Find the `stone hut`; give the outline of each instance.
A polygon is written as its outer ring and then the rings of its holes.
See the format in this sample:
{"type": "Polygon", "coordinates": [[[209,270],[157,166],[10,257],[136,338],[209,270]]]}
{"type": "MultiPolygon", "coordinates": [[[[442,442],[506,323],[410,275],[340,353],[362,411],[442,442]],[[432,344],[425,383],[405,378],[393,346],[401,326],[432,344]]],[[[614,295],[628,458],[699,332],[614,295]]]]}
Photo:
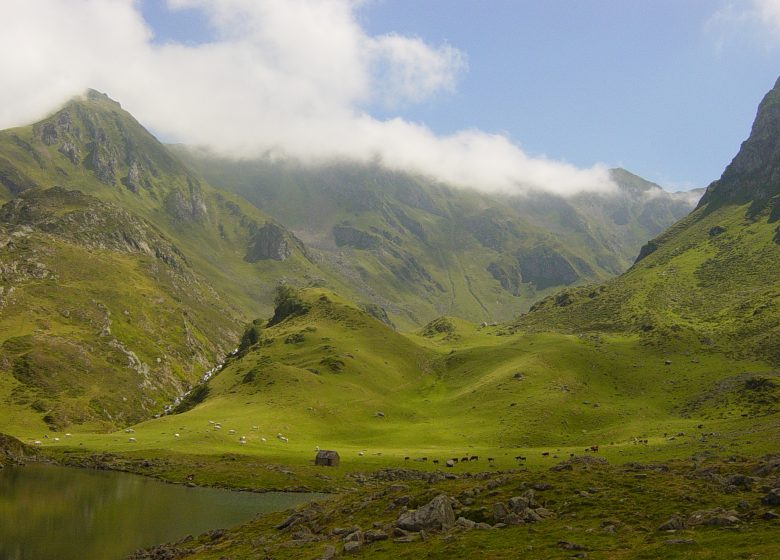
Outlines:
{"type": "Polygon", "coordinates": [[[315,460],[315,465],[324,466],[333,466],[331,467],[339,466],[340,462],[340,457],[338,452],[330,450],[321,450],[317,452],[315,460]]]}

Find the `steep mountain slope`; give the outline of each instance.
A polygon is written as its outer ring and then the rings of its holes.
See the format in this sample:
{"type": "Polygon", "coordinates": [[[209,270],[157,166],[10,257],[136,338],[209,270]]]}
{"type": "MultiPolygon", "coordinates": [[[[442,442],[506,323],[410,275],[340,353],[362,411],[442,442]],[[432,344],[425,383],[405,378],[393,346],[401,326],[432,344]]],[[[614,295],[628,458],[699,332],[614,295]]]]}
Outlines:
{"type": "Polygon", "coordinates": [[[33,408],[51,428],[61,428],[76,422],[107,426],[136,422],[160,411],[163,405],[190,385],[208,365],[231,349],[227,345],[236,339],[242,315],[228,304],[193,269],[181,251],[149,223],[112,204],[74,190],[56,187],[47,190],[30,189],[0,208],[0,397],[6,410],[33,408]]]}
{"type": "Polygon", "coordinates": [[[169,237],[221,294],[253,313],[267,313],[271,308],[271,293],[278,280],[286,276],[314,280],[322,276],[299,241],[264,214],[238,198],[214,189],[189,170],[116,102],[101,93],[91,90],[82,97],[72,100],[51,116],[31,126],[0,132],[0,198],[9,199],[34,186],[47,187],[55,185],[76,189],[113,203],[151,222],[169,237]]]}
{"type": "Polygon", "coordinates": [[[236,344],[246,318],[271,311],[274,286],[288,278],[302,284],[328,282],[348,294],[350,289],[321,273],[310,253],[295,236],[242,199],[215,190],[190,171],[117,103],[92,90],[35,125],[0,132],[0,201],[7,202],[0,211],[3,313],[0,322],[0,398],[17,412],[21,422],[45,419],[51,427],[87,422],[125,424],[151,415],[194,382],[236,344]]]}
{"type": "Polygon", "coordinates": [[[642,332],[646,340],[714,345],[733,354],[758,356],[780,364],[780,347],[776,344],[780,333],[780,287],[777,280],[780,269],[780,132],[780,80],[761,102],[750,136],[719,180],[712,183],[694,212],[643,247],[637,262],[626,274],[600,287],[569,290],[542,301],[516,323],[518,329],[557,329],[572,332],[590,330],[642,332]]]}
{"type": "Polygon", "coordinates": [[[374,166],[343,164],[303,166],[290,162],[232,161],[180,146],[175,151],[214,184],[238,194],[279,219],[309,245],[318,249],[332,268],[349,277],[365,297],[383,306],[401,326],[418,325],[440,314],[450,314],[474,320],[494,321],[509,318],[543,295],[566,286],[606,279],[627,269],[642,244],[691,210],[696,195],[674,195],[621,169],[612,171],[620,191],[610,195],[583,195],[568,199],[540,194],[524,196],[498,196],[456,189],[419,177],[374,166]]]}

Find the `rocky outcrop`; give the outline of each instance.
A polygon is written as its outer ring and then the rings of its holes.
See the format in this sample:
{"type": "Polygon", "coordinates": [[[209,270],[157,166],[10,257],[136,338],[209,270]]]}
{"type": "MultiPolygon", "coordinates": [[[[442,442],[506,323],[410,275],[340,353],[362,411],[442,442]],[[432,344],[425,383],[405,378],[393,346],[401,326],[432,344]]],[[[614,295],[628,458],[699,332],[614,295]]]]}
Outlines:
{"type": "Polygon", "coordinates": [[[378,304],[370,303],[360,305],[361,309],[374,318],[394,329],[395,329],[395,325],[389,317],[385,309],[378,304]]]}
{"type": "Polygon", "coordinates": [[[533,248],[518,251],[516,255],[519,263],[520,273],[524,281],[532,283],[540,290],[556,286],[569,285],[580,279],[576,271],[564,256],[550,247],[540,245],[533,248]]]}
{"type": "Polygon", "coordinates": [[[5,158],[0,157],[0,185],[6,187],[12,195],[17,195],[24,191],[37,186],[35,182],[20,171],[5,158]]]}
{"type": "Polygon", "coordinates": [[[751,202],[749,215],[756,215],[780,197],[780,78],[766,95],[760,105],[749,138],[742,144],[738,153],[724,172],[719,180],[712,183],[699,203],[699,207],[706,206],[711,209],[726,204],[740,204],[751,202]]]}
{"type": "Polygon", "coordinates": [[[505,250],[509,240],[518,236],[515,228],[511,221],[495,215],[490,210],[481,215],[470,218],[465,221],[465,225],[467,229],[482,246],[500,252],[505,250]]]}
{"type": "Polygon", "coordinates": [[[151,188],[151,185],[148,179],[146,171],[141,163],[136,160],[131,160],[128,170],[128,174],[122,178],[122,183],[132,192],[137,193],[142,188],[151,188]]]}
{"type": "Polygon", "coordinates": [[[91,169],[98,180],[109,185],[114,185],[116,182],[116,176],[119,166],[119,158],[118,151],[109,140],[104,130],[101,128],[96,131],[95,139],[89,145],[89,152],[84,162],[88,169],[91,169]]]}
{"type": "Polygon", "coordinates": [[[131,253],[142,253],[161,260],[174,269],[181,270],[186,260],[178,248],[168,241],[151,225],[116,206],[99,200],[76,190],[69,190],[59,187],[44,190],[31,190],[0,207],[0,221],[9,226],[28,227],[53,235],[84,247],[131,253]],[[65,212],[60,211],[66,206],[70,209],[65,212]]]}
{"type": "Polygon", "coordinates": [[[503,289],[515,296],[520,295],[520,288],[523,281],[522,275],[518,266],[514,265],[509,265],[493,262],[486,269],[500,284],[503,289]]]}
{"type": "Polygon", "coordinates": [[[198,222],[204,220],[208,215],[207,207],[203,195],[201,185],[197,180],[187,177],[187,192],[180,189],[172,190],[165,199],[165,207],[169,214],[173,216],[176,220],[187,222],[198,222]]]}
{"type": "Polygon", "coordinates": [[[347,246],[362,250],[376,249],[381,246],[382,242],[381,238],[370,233],[360,230],[349,225],[337,225],[333,227],[333,234],[336,245],[340,247],[347,246]]]}
{"type": "Polygon", "coordinates": [[[290,257],[293,251],[292,245],[288,239],[289,235],[285,229],[278,225],[269,222],[255,232],[250,242],[247,253],[244,258],[245,261],[253,263],[262,260],[272,260],[283,261],[290,257]]]}
{"type": "Polygon", "coordinates": [[[16,438],[0,433],[0,469],[5,465],[24,464],[24,462],[35,454],[34,450],[29,448],[16,438]]]}
{"type": "Polygon", "coordinates": [[[425,530],[446,530],[452,527],[455,523],[455,517],[450,498],[445,495],[439,495],[425,505],[416,510],[404,512],[399,517],[395,524],[398,528],[406,531],[417,532],[425,530]]]}

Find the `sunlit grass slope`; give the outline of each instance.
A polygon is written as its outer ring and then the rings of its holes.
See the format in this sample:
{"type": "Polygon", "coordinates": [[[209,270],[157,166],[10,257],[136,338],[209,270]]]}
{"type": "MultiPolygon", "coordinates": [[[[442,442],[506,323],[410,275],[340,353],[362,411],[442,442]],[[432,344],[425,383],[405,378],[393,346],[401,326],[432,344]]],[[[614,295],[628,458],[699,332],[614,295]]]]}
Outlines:
{"type": "Polygon", "coordinates": [[[137,425],[131,437],[124,433],[103,436],[80,434],[74,439],[88,448],[135,452],[158,449],[197,454],[239,453],[258,456],[270,461],[304,465],[312,460],[315,447],[338,449],[353,468],[405,463],[404,457],[439,459],[475,454],[493,457],[498,465],[516,465],[516,455],[525,455],[529,464],[542,464],[598,444],[602,454],[615,460],[637,457],[665,458],[702,452],[767,451],[778,434],[778,413],[771,400],[777,398],[777,375],[761,362],[730,358],[704,345],[658,347],[634,335],[571,335],[551,333],[510,334],[501,328],[478,328],[454,319],[440,319],[448,328],[428,327],[411,336],[397,333],[330,292],[308,289],[299,295],[305,311],[260,332],[259,341],[233,360],[209,383],[207,395],[189,411],[137,425]]]}

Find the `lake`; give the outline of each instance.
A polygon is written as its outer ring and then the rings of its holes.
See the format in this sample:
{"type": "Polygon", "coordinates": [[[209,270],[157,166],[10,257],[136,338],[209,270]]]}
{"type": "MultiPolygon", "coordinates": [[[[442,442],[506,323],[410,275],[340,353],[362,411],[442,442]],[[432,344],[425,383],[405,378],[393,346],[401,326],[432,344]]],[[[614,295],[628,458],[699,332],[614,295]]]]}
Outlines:
{"type": "Polygon", "coordinates": [[[121,559],[138,549],[197,535],[212,529],[233,527],[251,519],[257,514],[287,509],[323,496],[319,494],[231,492],[226,490],[172,485],[133,474],[32,464],[22,467],[8,467],[0,470],[0,560],[104,560],[121,559]]]}

